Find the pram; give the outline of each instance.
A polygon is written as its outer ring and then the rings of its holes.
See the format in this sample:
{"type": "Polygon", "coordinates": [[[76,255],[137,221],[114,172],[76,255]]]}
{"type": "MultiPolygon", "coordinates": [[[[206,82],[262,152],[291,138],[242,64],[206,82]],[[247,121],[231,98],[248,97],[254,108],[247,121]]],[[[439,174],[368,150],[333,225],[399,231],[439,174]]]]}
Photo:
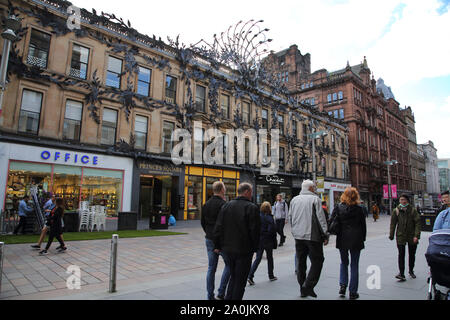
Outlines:
{"type": "Polygon", "coordinates": [[[430,300],[446,300],[450,299],[450,229],[445,229],[433,232],[429,239],[429,246],[425,256],[429,265],[431,277],[428,280],[429,285],[428,298],[430,300]],[[437,289],[436,285],[437,285],[447,288],[444,293],[437,289]]]}

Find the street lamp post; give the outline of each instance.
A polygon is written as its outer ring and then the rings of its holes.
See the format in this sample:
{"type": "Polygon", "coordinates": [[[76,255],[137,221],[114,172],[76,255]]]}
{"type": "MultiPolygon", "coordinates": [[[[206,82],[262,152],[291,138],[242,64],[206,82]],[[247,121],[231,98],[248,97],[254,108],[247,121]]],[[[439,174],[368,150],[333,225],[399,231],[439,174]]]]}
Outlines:
{"type": "Polygon", "coordinates": [[[387,165],[388,175],[388,181],[389,203],[390,213],[392,216],[392,187],[391,189],[392,184],[390,172],[390,167],[396,164],[398,164],[398,162],[397,160],[393,160],[391,161],[387,161],[386,160],[385,165],[387,165]]]}
{"type": "Polygon", "coordinates": [[[3,98],[4,92],[6,88],[6,80],[9,58],[12,42],[16,40],[17,38],[16,32],[20,29],[21,25],[21,21],[14,14],[10,14],[6,20],[6,29],[1,35],[4,40],[4,42],[0,67],[0,117],[2,112],[3,98]]]}
{"type": "Polygon", "coordinates": [[[309,136],[312,140],[312,159],[313,181],[315,185],[317,182],[316,164],[315,145],[315,139],[316,139],[323,136],[324,137],[328,135],[328,132],[326,131],[314,132],[315,129],[313,127],[313,131],[309,136]]]}

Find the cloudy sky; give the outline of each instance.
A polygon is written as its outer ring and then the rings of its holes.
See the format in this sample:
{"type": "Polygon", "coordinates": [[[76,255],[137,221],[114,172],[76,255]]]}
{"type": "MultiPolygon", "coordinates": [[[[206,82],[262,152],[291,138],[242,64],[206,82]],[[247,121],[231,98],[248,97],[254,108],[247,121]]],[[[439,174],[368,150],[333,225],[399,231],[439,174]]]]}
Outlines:
{"type": "Polygon", "coordinates": [[[301,53],[311,53],[313,71],[324,68],[330,71],[344,68],[348,60],[352,66],[360,63],[365,55],[376,79],[383,78],[386,84],[391,87],[396,98],[402,107],[411,106],[415,112],[418,143],[433,141],[441,158],[450,158],[450,0],[380,0],[376,1],[364,0],[280,0],[276,1],[268,0],[234,0],[220,1],[200,0],[184,1],[98,0],[85,0],[71,0],[74,5],[90,10],[93,6],[97,10],[115,14],[131,22],[132,26],[142,33],[159,37],[165,40],[168,36],[175,38],[179,33],[181,42],[188,44],[195,43],[201,39],[210,40],[215,33],[219,33],[241,20],[264,19],[262,26],[270,29],[268,35],[273,40],[269,49],[278,51],[297,43],[301,53]]]}

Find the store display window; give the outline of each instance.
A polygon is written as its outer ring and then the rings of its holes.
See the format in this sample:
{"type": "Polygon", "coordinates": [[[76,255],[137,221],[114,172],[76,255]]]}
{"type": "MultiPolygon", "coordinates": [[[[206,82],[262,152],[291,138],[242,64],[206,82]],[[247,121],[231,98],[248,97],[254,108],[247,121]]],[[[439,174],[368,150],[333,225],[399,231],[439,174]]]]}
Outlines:
{"type": "Polygon", "coordinates": [[[202,202],[202,189],[203,178],[195,176],[189,176],[188,183],[188,220],[196,220],[200,219],[200,214],[202,202]]]}
{"type": "Polygon", "coordinates": [[[236,180],[232,179],[223,179],[223,182],[226,188],[226,192],[225,197],[226,195],[226,201],[229,201],[235,199],[236,197],[237,192],[236,187],[236,180]]]}

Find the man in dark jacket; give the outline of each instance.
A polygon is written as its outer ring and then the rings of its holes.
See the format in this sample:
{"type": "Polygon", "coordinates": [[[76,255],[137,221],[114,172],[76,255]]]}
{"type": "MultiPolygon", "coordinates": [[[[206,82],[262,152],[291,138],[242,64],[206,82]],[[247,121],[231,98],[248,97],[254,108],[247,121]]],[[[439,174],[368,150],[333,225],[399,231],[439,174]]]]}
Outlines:
{"type": "Polygon", "coordinates": [[[421,233],[421,227],[420,216],[416,209],[409,204],[409,197],[403,194],[400,198],[400,205],[395,209],[394,209],[391,217],[390,234],[390,240],[394,241],[394,235],[396,235],[399,255],[398,256],[398,261],[400,273],[395,277],[401,281],[406,281],[405,272],[405,258],[406,244],[408,244],[409,262],[409,274],[414,280],[416,277],[414,273],[415,259],[416,252],[421,233]]]}
{"type": "Polygon", "coordinates": [[[231,275],[226,296],[226,300],[242,300],[245,290],[248,275],[250,271],[253,255],[259,249],[260,231],[261,222],[258,208],[255,204],[251,202],[253,193],[252,185],[248,183],[242,183],[238,189],[238,198],[227,203],[222,208],[218,217],[214,232],[214,238],[215,250],[226,253],[231,275]]]}
{"type": "MultiPolygon", "coordinates": [[[[225,198],[226,189],[223,182],[217,181],[212,185],[214,196],[206,202],[202,209],[201,224],[206,236],[206,245],[208,257],[208,269],[206,281],[207,283],[207,300],[215,300],[214,292],[215,280],[215,274],[217,269],[219,254],[215,252],[214,244],[213,240],[215,236],[213,234],[218,215],[223,205],[226,203],[225,198]]],[[[218,292],[217,300],[224,300],[226,288],[229,281],[230,275],[229,266],[226,264],[223,272],[220,286],[218,292]]],[[[223,251],[221,254],[226,262],[223,251]]]]}

